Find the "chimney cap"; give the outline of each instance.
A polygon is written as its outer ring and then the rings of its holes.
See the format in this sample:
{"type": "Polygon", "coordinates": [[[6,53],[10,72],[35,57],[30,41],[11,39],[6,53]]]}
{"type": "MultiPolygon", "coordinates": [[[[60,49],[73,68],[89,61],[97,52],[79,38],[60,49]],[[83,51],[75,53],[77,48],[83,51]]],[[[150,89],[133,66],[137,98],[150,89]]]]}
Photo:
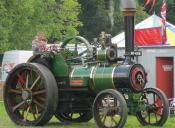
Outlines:
{"type": "Polygon", "coordinates": [[[121,10],[124,11],[134,11],[135,13],[136,9],[136,5],[135,0],[121,0],[121,10]]]}

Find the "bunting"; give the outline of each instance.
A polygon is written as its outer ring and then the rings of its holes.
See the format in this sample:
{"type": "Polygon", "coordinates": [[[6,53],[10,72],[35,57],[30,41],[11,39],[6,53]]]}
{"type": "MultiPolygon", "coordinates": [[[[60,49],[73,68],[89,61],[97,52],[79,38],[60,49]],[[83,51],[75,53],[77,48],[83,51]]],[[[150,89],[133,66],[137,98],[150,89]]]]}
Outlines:
{"type": "Polygon", "coordinates": [[[166,29],[166,4],[165,0],[163,0],[162,5],[161,11],[162,23],[162,44],[165,44],[167,42],[166,29]]]}
{"type": "Polygon", "coordinates": [[[161,12],[162,21],[162,25],[165,26],[166,22],[166,4],[165,0],[163,0],[163,2],[161,12]]]}
{"type": "Polygon", "coordinates": [[[148,6],[148,5],[150,2],[150,0],[146,0],[145,6],[144,7],[148,6]]]}
{"type": "Polygon", "coordinates": [[[156,4],[156,0],[146,0],[145,7],[148,6],[152,1],[152,3],[150,11],[152,11],[154,8],[156,4]]]}

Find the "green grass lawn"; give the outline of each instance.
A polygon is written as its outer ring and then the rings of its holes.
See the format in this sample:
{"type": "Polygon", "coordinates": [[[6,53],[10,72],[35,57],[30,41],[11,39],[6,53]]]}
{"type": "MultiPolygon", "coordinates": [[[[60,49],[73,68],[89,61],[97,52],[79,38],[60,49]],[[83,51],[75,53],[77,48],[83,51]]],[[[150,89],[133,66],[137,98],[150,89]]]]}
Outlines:
{"type": "MultiPolygon", "coordinates": [[[[46,125],[42,127],[53,128],[97,128],[97,127],[93,119],[87,123],[80,123],[66,124],[60,123],[57,119],[53,117],[52,120],[46,125]]],[[[6,113],[5,109],[4,108],[3,103],[0,103],[0,128],[20,128],[20,127],[16,125],[11,121],[6,113]]],[[[142,128],[144,127],[141,125],[140,125],[136,118],[137,117],[132,116],[128,116],[127,121],[126,125],[125,123],[125,128],[142,128]]],[[[175,117],[170,117],[166,123],[163,127],[164,128],[175,128],[175,117]]],[[[158,127],[156,127],[147,126],[145,127],[143,128],[160,128],[158,127]]],[[[30,128],[32,127],[27,127],[30,128]]],[[[39,128],[38,126],[37,128],[39,128]]]]}

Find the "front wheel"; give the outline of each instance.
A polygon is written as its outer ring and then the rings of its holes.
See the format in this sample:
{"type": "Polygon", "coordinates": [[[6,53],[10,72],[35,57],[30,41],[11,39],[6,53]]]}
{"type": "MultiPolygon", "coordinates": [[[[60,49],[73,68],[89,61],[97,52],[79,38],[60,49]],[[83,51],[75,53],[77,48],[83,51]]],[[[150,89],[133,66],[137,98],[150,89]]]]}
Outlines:
{"type": "Polygon", "coordinates": [[[138,120],[142,125],[147,125],[160,126],[164,125],[164,124],[168,118],[169,114],[169,107],[168,100],[164,93],[159,89],[155,88],[146,88],[143,93],[140,99],[145,103],[143,110],[136,113],[138,120]]]}
{"type": "Polygon", "coordinates": [[[127,105],[125,100],[121,94],[117,91],[112,89],[108,89],[101,92],[97,95],[93,104],[93,114],[95,121],[97,124],[99,128],[122,128],[124,125],[126,121],[127,117],[127,105]]]}

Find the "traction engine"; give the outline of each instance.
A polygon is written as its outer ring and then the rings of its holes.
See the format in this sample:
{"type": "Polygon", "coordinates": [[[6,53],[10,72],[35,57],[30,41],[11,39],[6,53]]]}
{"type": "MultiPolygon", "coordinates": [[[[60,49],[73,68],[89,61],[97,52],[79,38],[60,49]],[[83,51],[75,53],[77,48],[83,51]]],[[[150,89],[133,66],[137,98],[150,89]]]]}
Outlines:
{"type": "Polygon", "coordinates": [[[111,43],[111,36],[102,32],[98,47],[90,44],[85,38],[78,36],[69,39],[63,42],[61,46],[57,50],[48,52],[40,52],[36,53],[25,63],[17,65],[9,74],[6,81],[4,89],[4,102],[7,113],[12,121],[19,125],[27,125],[31,126],[44,125],[51,119],[53,115],[61,122],[88,122],[93,117],[99,128],[120,128],[124,126],[128,114],[136,115],[139,122],[143,125],[149,125],[162,126],[166,121],[168,117],[168,101],[164,93],[160,90],[156,88],[145,88],[147,81],[147,75],[143,66],[133,61],[135,56],[134,45],[134,27],[135,5],[133,0],[128,0],[126,1],[122,1],[123,12],[125,24],[125,54],[124,58],[118,57],[117,50],[117,45],[111,43]],[[68,47],[71,42],[75,43],[73,50],[68,47]]]}

